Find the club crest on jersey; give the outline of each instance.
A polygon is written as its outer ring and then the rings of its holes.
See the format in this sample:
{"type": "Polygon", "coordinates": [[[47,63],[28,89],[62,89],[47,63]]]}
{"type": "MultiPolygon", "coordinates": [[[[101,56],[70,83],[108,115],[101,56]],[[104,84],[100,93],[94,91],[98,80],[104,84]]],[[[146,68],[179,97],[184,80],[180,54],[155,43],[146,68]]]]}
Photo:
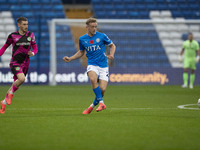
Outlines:
{"type": "Polygon", "coordinates": [[[97,37],[96,42],[99,43],[100,41],[99,37],[98,39],[97,37]]]}
{"type": "Polygon", "coordinates": [[[31,41],[31,37],[28,37],[27,40],[30,41],[31,41]]]}
{"type": "Polygon", "coordinates": [[[92,40],[90,40],[90,44],[93,44],[95,42],[92,40]]]}
{"type": "Polygon", "coordinates": [[[20,70],[20,67],[16,67],[15,70],[18,71],[20,70]]]}

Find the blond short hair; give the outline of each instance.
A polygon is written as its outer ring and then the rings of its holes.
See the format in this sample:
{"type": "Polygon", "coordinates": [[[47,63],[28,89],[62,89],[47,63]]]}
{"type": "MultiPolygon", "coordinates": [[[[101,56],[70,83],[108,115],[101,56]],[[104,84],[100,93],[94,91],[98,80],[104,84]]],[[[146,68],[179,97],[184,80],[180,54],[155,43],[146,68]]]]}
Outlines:
{"type": "Polygon", "coordinates": [[[89,25],[91,23],[96,23],[97,21],[97,19],[95,18],[89,18],[88,20],[87,18],[86,25],[89,25]]]}

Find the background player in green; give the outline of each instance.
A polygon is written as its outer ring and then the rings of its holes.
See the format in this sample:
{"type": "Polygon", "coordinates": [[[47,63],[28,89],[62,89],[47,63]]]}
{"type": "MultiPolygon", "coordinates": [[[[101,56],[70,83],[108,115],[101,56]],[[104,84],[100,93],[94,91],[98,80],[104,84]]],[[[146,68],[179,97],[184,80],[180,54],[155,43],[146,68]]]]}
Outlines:
{"type": "Polygon", "coordinates": [[[182,61],[182,56],[184,53],[184,70],[183,77],[184,85],[183,83],[182,88],[187,88],[188,86],[188,75],[189,69],[191,70],[190,77],[190,86],[189,86],[192,90],[195,78],[196,63],[200,62],[199,61],[199,55],[200,57],[199,49],[199,45],[197,41],[193,40],[193,35],[194,34],[190,33],[188,35],[188,40],[184,41],[182,49],[180,53],[179,60],[181,63],[182,61]]]}

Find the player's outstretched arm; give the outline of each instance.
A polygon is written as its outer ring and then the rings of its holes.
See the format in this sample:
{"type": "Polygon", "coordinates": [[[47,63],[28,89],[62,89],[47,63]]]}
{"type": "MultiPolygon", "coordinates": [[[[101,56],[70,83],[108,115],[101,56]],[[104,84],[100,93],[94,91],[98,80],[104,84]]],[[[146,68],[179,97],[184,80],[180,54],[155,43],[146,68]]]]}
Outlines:
{"type": "Polygon", "coordinates": [[[180,62],[184,61],[183,60],[183,57],[182,56],[184,52],[184,48],[183,48],[178,56],[179,63],[180,62]]]}
{"type": "Polygon", "coordinates": [[[6,42],[0,50],[0,55],[1,57],[9,46],[6,42]]]}
{"type": "Polygon", "coordinates": [[[200,54],[199,50],[196,51],[196,55],[195,62],[198,63],[199,63],[200,58],[200,54]]]}
{"type": "Polygon", "coordinates": [[[115,59],[114,58],[115,51],[116,47],[114,43],[113,42],[110,46],[109,44],[110,50],[110,55],[107,55],[107,58],[111,60],[115,59]]]}
{"type": "Polygon", "coordinates": [[[80,51],[80,49],[77,53],[70,57],[67,56],[63,57],[63,59],[65,62],[69,62],[73,60],[77,59],[83,56],[84,55],[84,51],[80,51]]]}

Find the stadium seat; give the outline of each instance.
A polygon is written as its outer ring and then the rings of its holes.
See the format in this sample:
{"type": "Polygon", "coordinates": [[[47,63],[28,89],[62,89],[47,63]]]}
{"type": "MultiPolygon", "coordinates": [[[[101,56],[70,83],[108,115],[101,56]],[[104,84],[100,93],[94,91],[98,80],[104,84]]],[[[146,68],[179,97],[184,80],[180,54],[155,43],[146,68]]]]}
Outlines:
{"type": "Polygon", "coordinates": [[[6,4],[7,2],[7,0],[1,0],[0,3],[1,4],[6,4]]]}
{"type": "Polygon", "coordinates": [[[63,11],[63,6],[61,5],[54,5],[53,8],[53,10],[59,11],[63,11]]]}
{"type": "Polygon", "coordinates": [[[26,4],[27,3],[28,5],[29,1],[25,0],[18,0],[18,2],[22,4],[26,4]]]}
{"type": "MultiPolygon", "coordinates": [[[[40,0],[28,0],[31,2],[29,3],[35,4],[39,4],[40,0]]],[[[33,4],[32,6],[34,6],[33,4]]]]}
{"type": "Polygon", "coordinates": [[[51,0],[41,0],[40,2],[44,4],[50,4],[51,2],[51,0]]]}
{"type": "Polygon", "coordinates": [[[11,18],[12,17],[12,13],[9,11],[2,11],[1,13],[1,17],[4,18],[11,18]]]}
{"type": "Polygon", "coordinates": [[[151,11],[150,14],[150,18],[159,18],[160,16],[160,11],[151,11]]]}
{"type": "Polygon", "coordinates": [[[16,5],[11,5],[10,9],[13,11],[21,11],[22,7],[21,9],[21,5],[14,4],[16,5]]]}
{"type": "Polygon", "coordinates": [[[51,3],[54,4],[60,4],[58,5],[62,6],[62,2],[59,0],[51,0],[51,3]]]}
{"type": "Polygon", "coordinates": [[[0,5],[0,10],[2,11],[6,11],[10,9],[10,5],[6,4],[2,5],[0,5]]]}
{"type": "Polygon", "coordinates": [[[170,11],[161,11],[160,16],[160,17],[167,18],[171,18],[171,16],[172,16],[170,11]]]}
{"type": "Polygon", "coordinates": [[[1,29],[2,29],[0,25],[0,39],[6,39],[7,37],[6,38],[6,33],[4,31],[4,26],[2,31],[1,29]]]}
{"type": "Polygon", "coordinates": [[[51,6],[53,5],[43,5],[42,8],[44,11],[48,10],[46,11],[53,9],[51,8],[55,8],[51,6]]]}
{"type": "Polygon", "coordinates": [[[15,24],[14,20],[12,19],[14,18],[5,18],[1,21],[3,21],[3,24],[8,25],[12,24],[11,25],[15,24]]]}
{"type": "Polygon", "coordinates": [[[200,30],[200,26],[198,25],[190,25],[189,27],[189,31],[194,32],[199,32],[200,30]]]}

